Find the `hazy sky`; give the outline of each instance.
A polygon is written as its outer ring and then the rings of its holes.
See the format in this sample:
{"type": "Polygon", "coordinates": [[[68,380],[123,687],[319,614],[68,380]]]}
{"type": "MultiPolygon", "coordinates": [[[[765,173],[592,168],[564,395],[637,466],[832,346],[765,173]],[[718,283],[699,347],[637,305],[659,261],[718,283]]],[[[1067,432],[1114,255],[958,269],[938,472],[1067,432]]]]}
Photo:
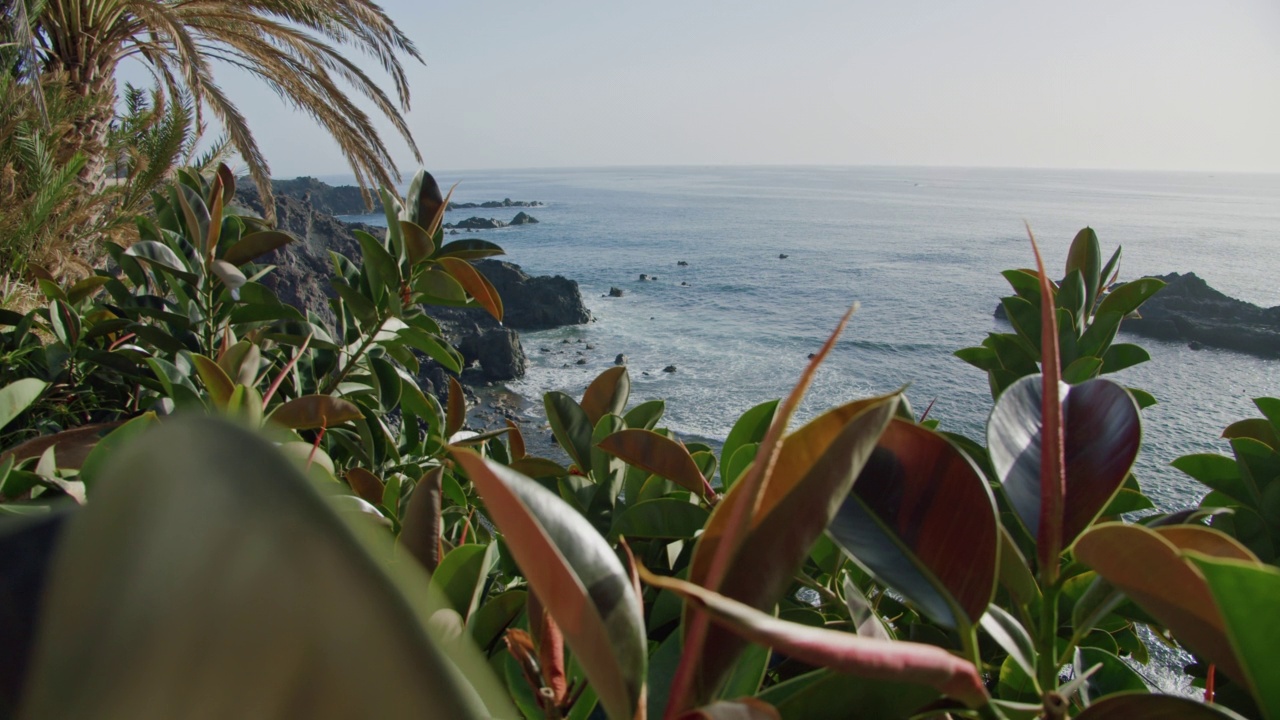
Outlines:
{"type": "MultiPolygon", "coordinates": [[[[443,3],[385,0],[384,7],[417,44],[427,64],[410,67],[413,100],[409,121],[428,167],[436,170],[665,164],[953,165],[1280,172],[1280,0],[1123,0],[1064,2],[1001,0],[806,1],[698,0],[629,2],[496,0],[443,3]]],[[[227,72],[223,77],[249,118],[277,176],[343,174],[346,166],[333,143],[303,115],[284,109],[272,93],[227,72]]],[[[408,172],[412,159],[397,138],[388,138],[408,172]]]]}

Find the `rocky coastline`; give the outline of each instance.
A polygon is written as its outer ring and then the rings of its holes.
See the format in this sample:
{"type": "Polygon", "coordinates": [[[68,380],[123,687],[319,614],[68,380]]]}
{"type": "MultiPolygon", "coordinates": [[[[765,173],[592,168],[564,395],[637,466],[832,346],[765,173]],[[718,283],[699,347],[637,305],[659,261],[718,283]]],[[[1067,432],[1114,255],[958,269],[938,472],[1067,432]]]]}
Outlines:
{"type": "MultiPolygon", "coordinates": [[[[504,303],[504,322],[500,324],[480,308],[429,306],[428,311],[441,327],[442,335],[462,353],[466,367],[460,378],[471,387],[478,387],[522,377],[529,362],[520,341],[519,332],[592,322],[592,316],[584,304],[576,282],[560,276],[532,277],[512,263],[490,259],[475,262],[475,267],[493,283],[504,303]]],[[[283,301],[313,315],[329,329],[335,328],[335,316],[328,300],[335,295],[327,280],[333,272],[329,252],[335,251],[355,259],[362,253],[352,231],[359,228],[380,236],[384,228],[344,222],[315,206],[314,184],[306,184],[314,190],[300,197],[277,190],[275,206],[278,228],[295,236],[299,240],[262,258],[263,262],[277,267],[261,281],[283,301]]],[[[424,356],[418,378],[423,389],[442,397],[448,388],[447,370],[424,356]]],[[[255,188],[247,182],[238,186],[236,203],[261,216],[265,208],[255,188]]]]}

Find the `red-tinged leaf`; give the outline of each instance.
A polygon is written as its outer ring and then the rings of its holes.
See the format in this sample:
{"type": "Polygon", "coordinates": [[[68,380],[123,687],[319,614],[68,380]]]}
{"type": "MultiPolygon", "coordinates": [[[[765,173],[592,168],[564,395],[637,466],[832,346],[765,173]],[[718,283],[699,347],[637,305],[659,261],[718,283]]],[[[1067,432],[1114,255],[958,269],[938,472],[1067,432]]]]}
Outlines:
{"type": "Polygon", "coordinates": [[[359,408],[351,402],[336,397],[325,395],[307,395],[286,402],[277,407],[270,415],[270,420],[285,427],[297,430],[317,429],[323,427],[330,427],[360,419],[364,417],[359,408]]]}
{"type": "Polygon", "coordinates": [[[1183,551],[1191,550],[1213,557],[1246,561],[1256,564],[1260,562],[1256,555],[1236,539],[1217,530],[1200,525],[1165,525],[1150,528],[1183,551]]]}
{"type": "Polygon", "coordinates": [[[984,706],[989,700],[981,675],[972,664],[938,647],[919,643],[881,640],[784,621],[694,584],[674,578],[657,576],[640,567],[641,578],[648,584],[673,592],[709,614],[718,623],[753,642],[765,645],[803,662],[839,672],[875,679],[910,682],[930,686],[971,708],[984,706]]]}
{"type": "Polygon", "coordinates": [[[728,701],[722,700],[682,714],[677,720],[782,720],[776,708],[758,699],[746,697],[728,701]]]}
{"type": "MultiPolygon", "coordinates": [[[[741,493],[743,499],[726,508],[724,524],[714,548],[706,542],[706,534],[695,549],[694,562],[706,568],[705,573],[693,578],[707,589],[719,590],[732,566],[745,539],[781,449],[783,434],[821,363],[834,346],[840,334],[857,308],[856,303],[847,311],[822,347],[811,358],[792,391],[774,414],[773,420],[757,451],[755,460],[743,478],[734,485],[734,491],[741,493]]],[[[673,715],[711,700],[706,687],[694,688],[695,679],[699,674],[709,626],[707,618],[695,610],[686,617],[683,653],[670,691],[666,714],[673,715]]]]}
{"type": "Polygon", "coordinates": [[[552,691],[552,698],[557,706],[562,706],[568,694],[568,680],[565,666],[564,645],[563,635],[553,619],[538,599],[536,593],[529,593],[527,600],[528,616],[530,620],[530,629],[536,645],[538,659],[544,686],[552,691]]]}
{"type": "Polygon", "coordinates": [[[464,390],[455,377],[449,376],[449,388],[445,429],[445,437],[449,438],[462,429],[465,423],[466,412],[464,390]]]}
{"type": "Polygon", "coordinates": [[[508,419],[506,422],[509,430],[508,437],[508,453],[512,461],[519,461],[527,456],[526,447],[523,436],[518,426],[512,421],[508,419]]]}
{"type": "Polygon", "coordinates": [[[482,307],[500,323],[503,317],[503,305],[501,299],[492,284],[467,261],[452,257],[441,257],[437,260],[445,269],[466,291],[482,307]]]}
{"type": "Polygon", "coordinates": [[[510,468],[526,476],[533,478],[548,478],[563,477],[569,475],[569,471],[558,463],[544,458],[530,457],[525,457],[518,460],[514,460],[509,464],[510,468]]]}
{"type": "Polygon", "coordinates": [[[428,232],[417,224],[402,219],[399,223],[402,235],[406,248],[407,257],[410,265],[415,265],[431,256],[435,249],[434,244],[428,232]]]}
{"type": "Polygon", "coordinates": [[[1208,704],[1187,697],[1152,694],[1144,691],[1110,695],[1094,703],[1074,718],[1077,720],[1246,720],[1242,716],[1223,706],[1208,704]]]}
{"type": "MultiPolygon", "coordinates": [[[[769,484],[765,487],[751,525],[720,587],[720,593],[762,611],[771,610],[792,583],[815,541],[835,515],[896,410],[899,396],[895,394],[853,402],[826,412],[787,437],[782,444],[769,484]]],[[[694,683],[699,696],[712,697],[737,661],[746,643],[724,628],[709,628],[704,656],[694,683]]],[[[735,504],[749,500],[741,485],[736,483],[714,511],[695,552],[689,577],[696,582],[703,578],[735,504]]]]}
{"type": "MultiPolygon", "coordinates": [[[[1105,523],[1092,528],[1077,540],[1074,547],[1075,557],[1098,572],[1101,577],[1123,592],[1149,614],[1174,633],[1175,637],[1206,662],[1213,663],[1239,682],[1248,681],[1235,655],[1221,615],[1203,576],[1183,556],[1178,546],[1158,532],[1141,526],[1116,523],[1105,523]]],[[[1203,551],[1204,543],[1194,549],[1203,551]]]]}
{"type": "Polygon", "coordinates": [[[893,419],[879,439],[878,444],[827,530],[833,539],[859,563],[887,585],[898,590],[936,622],[950,628],[964,628],[977,623],[993,597],[998,569],[999,528],[995,504],[987,483],[968,457],[938,433],[901,419],[893,419]]]}
{"type": "Polygon", "coordinates": [[[371,472],[363,468],[353,467],[344,474],[348,485],[357,496],[375,506],[381,505],[384,491],[384,482],[371,472]]]}
{"type": "Polygon", "coordinates": [[[220,176],[215,175],[211,190],[210,213],[206,243],[206,259],[212,261],[216,253],[221,233],[224,205],[224,194],[221,187],[222,181],[220,176]]]}
{"type": "Polygon", "coordinates": [[[58,469],[79,469],[100,440],[124,422],[121,421],[82,426],[50,435],[40,436],[27,441],[0,454],[0,464],[12,456],[16,464],[31,458],[41,457],[50,447],[54,448],[58,469]]]}
{"type": "Polygon", "coordinates": [[[624,429],[608,436],[598,444],[599,448],[634,466],[672,481],[708,500],[714,500],[716,495],[683,444],[652,431],[640,429],[624,429]]]}
{"type": "Polygon", "coordinates": [[[228,249],[223,255],[221,259],[236,266],[241,266],[259,257],[282,247],[294,241],[293,237],[285,233],[273,230],[263,230],[246,235],[228,249]]]}
{"type": "MultiPolygon", "coordinates": [[[[1124,388],[1106,379],[1096,379],[1073,386],[1059,385],[1065,417],[1066,497],[1059,547],[1066,548],[1096,519],[1123,484],[1137,455],[1141,437],[1141,424],[1137,406],[1124,388]]],[[[1000,396],[988,422],[987,433],[991,460],[1014,512],[1033,536],[1039,537],[1042,504],[1041,451],[1044,435],[1042,422],[1042,387],[1039,376],[1028,376],[1017,381],[1000,396]]]]}
{"type": "Polygon", "coordinates": [[[1053,290],[1033,234],[1028,224],[1027,229],[1036,260],[1040,287],[1042,387],[1041,396],[1042,431],[1040,441],[1040,503],[1036,536],[1040,571],[1048,583],[1057,577],[1059,556],[1064,546],[1063,527],[1066,489],[1064,419],[1061,397],[1057,391],[1061,383],[1061,375],[1058,327],[1053,290]]]}
{"type": "Polygon", "coordinates": [[[463,449],[452,449],[452,455],[481,494],[490,517],[505,539],[506,545],[530,585],[555,620],[610,718],[633,718],[643,695],[647,650],[641,606],[631,590],[627,574],[612,549],[581,514],[536,482],[463,449]]]}
{"type": "Polygon", "coordinates": [[[604,371],[587,388],[580,404],[593,427],[599,423],[600,418],[607,414],[621,415],[630,394],[630,381],[626,366],[617,366],[604,371]]]}
{"type": "Polygon", "coordinates": [[[197,371],[211,398],[217,407],[222,408],[227,405],[234,390],[235,384],[227,374],[215,361],[202,355],[194,354],[192,358],[197,371]]]}
{"type": "Polygon", "coordinates": [[[1247,683],[1265,718],[1280,718],[1280,663],[1276,663],[1276,648],[1280,640],[1280,625],[1274,622],[1274,613],[1280,602],[1280,569],[1257,562],[1212,558],[1192,553],[1187,556],[1204,577],[1222,615],[1233,646],[1247,676],[1247,683]]]}
{"type": "Polygon", "coordinates": [[[430,572],[434,572],[442,559],[440,546],[443,467],[435,467],[420,478],[410,498],[402,520],[402,528],[399,538],[400,545],[407,550],[430,572]]]}

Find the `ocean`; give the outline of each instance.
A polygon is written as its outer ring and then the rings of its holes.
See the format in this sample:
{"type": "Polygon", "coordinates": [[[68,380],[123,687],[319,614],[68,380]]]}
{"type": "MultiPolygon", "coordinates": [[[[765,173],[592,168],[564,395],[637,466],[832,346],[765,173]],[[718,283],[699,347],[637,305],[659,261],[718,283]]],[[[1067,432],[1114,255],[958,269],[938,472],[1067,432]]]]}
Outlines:
{"type": "MultiPolygon", "coordinates": [[[[1191,270],[1228,295],[1265,306],[1280,305],[1280,175],[1004,169],[837,167],[640,167],[632,168],[441,172],[436,177],[444,188],[458,181],[454,201],[539,200],[547,205],[527,210],[540,224],[470,233],[503,245],[509,258],[532,274],[560,274],[578,281],[595,323],[521,335],[532,367],[510,390],[535,400],[551,389],[579,396],[588,382],[625,353],[631,374],[633,403],[662,397],[668,403],[665,424],[686,440],[721,441],[741,412],[765,400],[784,396],[851,302],[861,307],[819,373],[801,412],[801,421],[839,403],[903,387],[918,415],[928,404],[944,428],[982,441],[991,402],[985,374],[951,355],[1008,326],[991,315],[999,299],[1010,291],[999,271],[1035,265],[1023,222],[1033,229],[1052,274],[1060,277],[1070,241],[1087,224],[1097,231],[1105,257],[1123,245],[1121,279],[1191,270]],[[624,291],[620,298],[606,297],[613,286],[624,291]]],[[[1257,415],[1250,398],[1280,395],[1280,361],[1123,335],[1120,341],[1140,343],[1153,360],[1109,377],[1153,393],[1161,402],[1143,413],[1144,439],[1135,473],[1147,494],[1165,510],[1195,505],[1203,491],[1168,464],[1183,453],[1228,451],[1220,431],[1234,420],[1257,415]]],[[[453,210],[449,222],[476,215],[510,221],[519,208],[453,210]]],[[[349,218],[381,224],[381,215],[349,218]]]]}

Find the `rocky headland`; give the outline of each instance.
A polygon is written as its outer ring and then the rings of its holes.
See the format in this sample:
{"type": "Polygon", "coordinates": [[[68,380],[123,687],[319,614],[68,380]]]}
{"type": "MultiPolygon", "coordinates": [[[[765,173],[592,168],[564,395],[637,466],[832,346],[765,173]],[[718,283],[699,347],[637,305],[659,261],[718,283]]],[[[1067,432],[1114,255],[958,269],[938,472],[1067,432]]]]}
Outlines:
{"type": "MultiPolygon", "coordinates": [[[[427,309],[440,326],[445,339],[458,348],[468,366],[461,378],[477,385],[523,377],[528,362],[517,331],[549,328],[590,322],[592,318],[584,303],[576,282],[562,277],[531,277],[512,263],[488,259],[476,262],[475,267],[493,283],[504,303],[504,323],[500,324],[480,308],[432,307],[427,309]]],[[[313,315],[331,331],[336,322],[329,300],[334,294],[328,282],[333,270],[328,252],[332,250],[357,260],[362,253],[352,231],[360,228],[381,237],[383,228],[343,222],[315,206],[316,192],[298,197],[277,188],[276,213],[278,228],[295,236],[299,240],[261,259],[277,268],[262,280],[283,301],[313,315]]],[[[441,395],[447,390],[446,370],[424,356],[419,378],[423,388],[441,395]]],[[[261,197],[250,183],[240,183],[235,201],[256,214],[264,213],[261,197]]]]}
{"type": "Polygon", "coordinates": [[[1162,340],[1185,343],[1194,348],[1211,348],[1231,350],[1266,358],[1280,358],[1280,307],[1265,308],[1230,297],[1209,286],[1205,280],[1190,272],[1185,274],[1173,273],[1158,277],[1168,283],[1140,308],[1141,317],[1126,319],[1122,324],[1122,331],[1162,340]]]}

